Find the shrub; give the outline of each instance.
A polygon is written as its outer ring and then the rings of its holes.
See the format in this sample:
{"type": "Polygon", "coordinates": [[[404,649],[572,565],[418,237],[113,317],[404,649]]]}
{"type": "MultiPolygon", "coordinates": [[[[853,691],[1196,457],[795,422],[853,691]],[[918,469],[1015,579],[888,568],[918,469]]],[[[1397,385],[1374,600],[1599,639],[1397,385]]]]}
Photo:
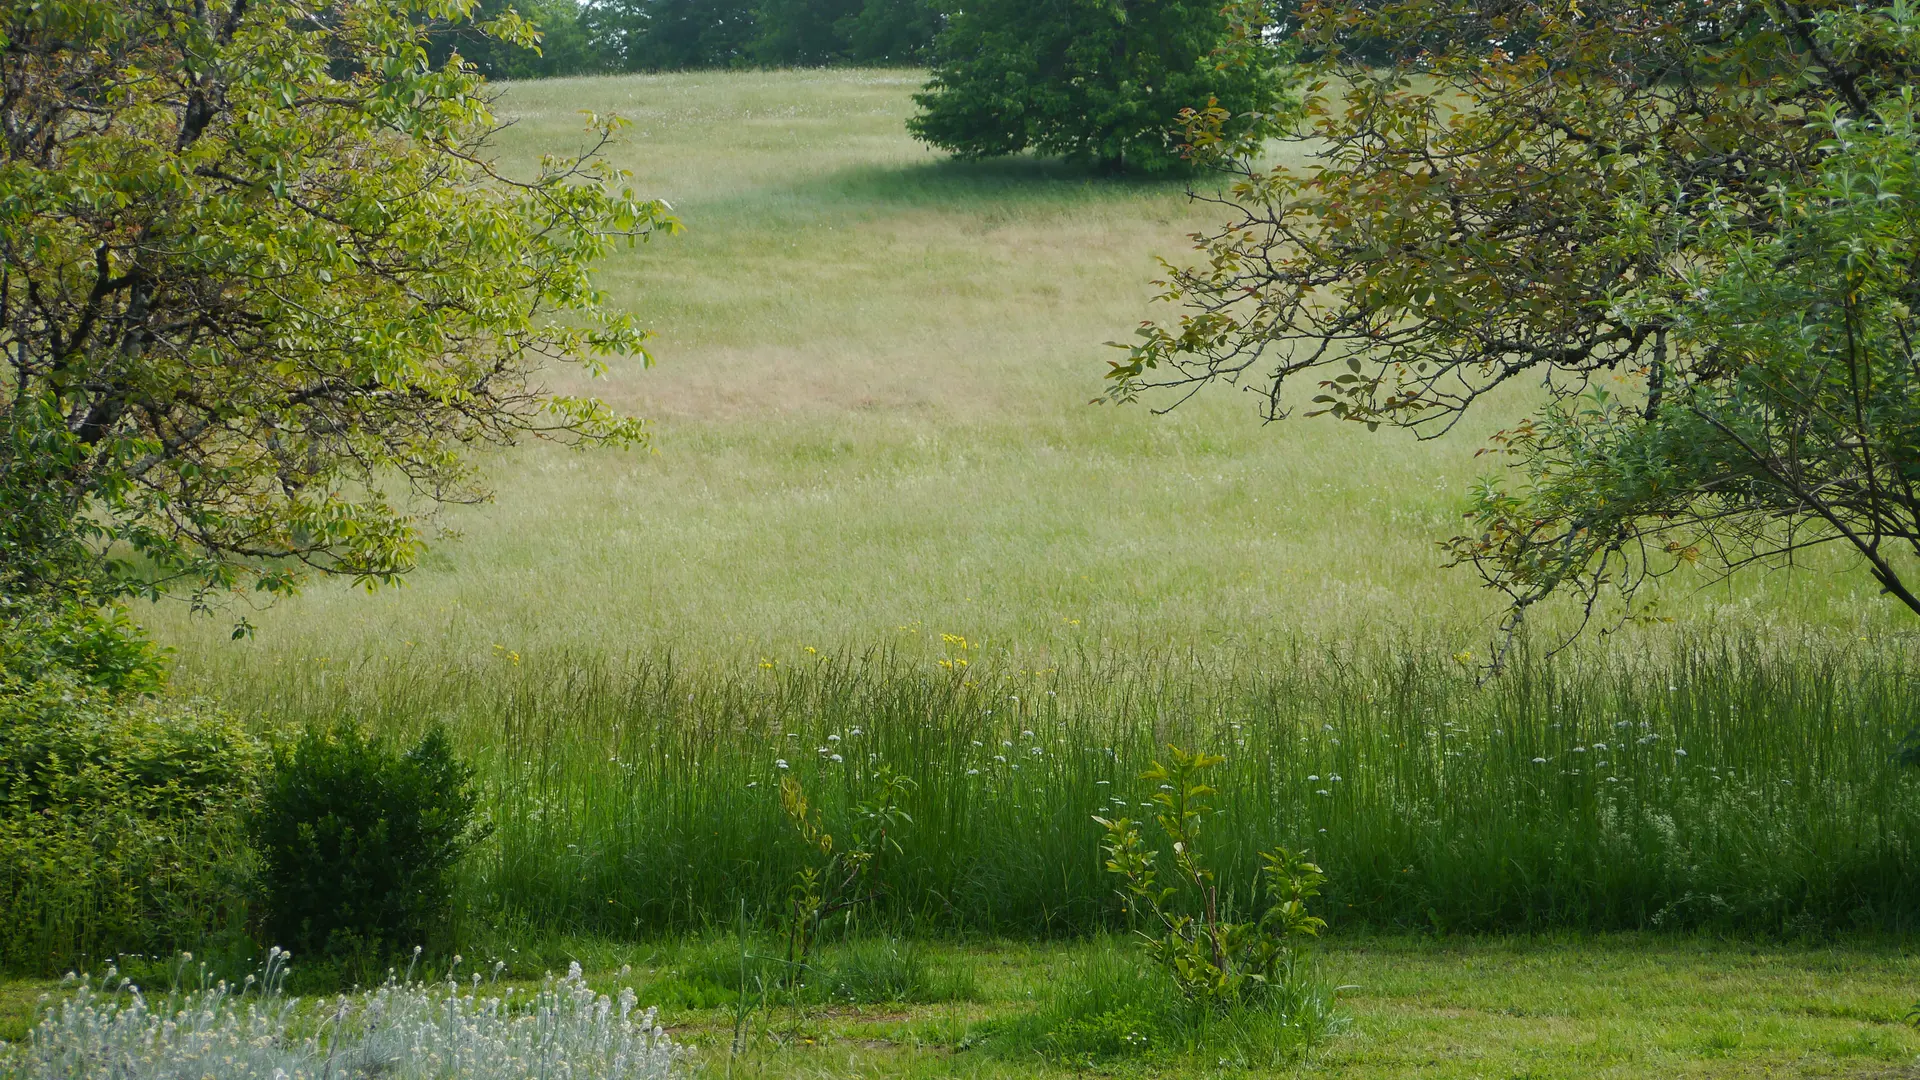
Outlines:
{"type": "Polygon", "coordinates": [[[798,779],[783,777],[780,784],[781,807],[809,859],[796,874],[789,892],[786,918],[788,933],[787,960],[792,972],[804,971],[825,919],[844,912],[850,916],[860,905],[876,898],[886,885],[873,873],[876,859],[901,847],[891,832],[912,819],[900,806],[913,784],[883,765],[875,773],[876,795],[853,806],[850,833],[838,842],[824,829],[818,809],[810,804],[798,779]]]}
{"type": "Polygon", "coordinates": [[[14,688],[56,676],[67,677],[87,687],[117,696],[157,691],[165,682],[165,654],[116,606],[97,606],[76,598],[46,599],[0,593],[0,679],[12,678],[14,688]]]}
{"type": "Polygon", "coordinates": [[[114,695],[67,670],[48,668],[29,681],[10,671],[0,674],[0,912],[0,967],[45,973],[122,952],[166,952],[201,943],[218,930],[238,933],[245,915],[241,889],[247,868],[241,820],[254,791],[262,752],[258,742],[234,719],[209,707],[114,695]]]}
{"type": "Polygon", "coordinates": [[[310,728],[291,747],[278,750],[250,831],[259,855],[266,935],[277,944],[336,955],[370,957],[427,941],[443,925],[451,904],[454,868],[462,856],[488,832],[477,820],[472,770],[457,759],[444,730],[432,729],[410,750],[402,754],[385,739],[365,736],[355,724],[343,722],[329,729],[310,728]]]}

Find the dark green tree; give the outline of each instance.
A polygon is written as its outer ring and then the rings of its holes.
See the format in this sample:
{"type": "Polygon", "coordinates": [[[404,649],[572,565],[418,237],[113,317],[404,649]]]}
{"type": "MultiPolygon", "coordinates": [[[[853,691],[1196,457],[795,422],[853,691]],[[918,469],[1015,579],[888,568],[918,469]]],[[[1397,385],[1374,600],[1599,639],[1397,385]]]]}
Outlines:
{"type": "Polygon", "coordinates": [[[759,34],[753,0],[610,0],[587,7],[582,19],[589,35],[609,57],[611,65],[619,70],[640,71],[738,67],[752,62],[752,46],[759,34]]]}
{"type": "Polygon", "coordinates": [[[1000,156],[1030,150],[1117,171],[1164,172],[1184,167],[1177,119],[1183,110],[1204,110],[1213,102],[1228,115],[1225,125],[1237,136],[1257,137],[1274,130],[1288,110],[1290,77],[1285,52],[1267,40],[1265,12],[1259,4],[1205,0],[1069,0],[1041,5],[1017,0],[984,0],[954,15],[936,43],[936,68],[925,92],[915,98],[923,111],[908,122],[915,137],[967,159],[1000,156]]]}
{"type": "Polygon", "coordinates": [[[841,29],[861,14],[861,0],[761,0],[755,12],[758,35],[752,47],[753,56],[760,63],[771,66],[823,66],[848,59],[848,43],[841,29]]]}
{"type": "Polygon", "coordinates": [[[429,60],[438,67],[455,51],[488,79],[527,79],[580,74],[607,69],[611,60],[584,22],[584,10],[578,0],[480,0],[471,18],[453,23],[437,22],[430,40],[429,60]],[[540,35],[537,44],[505,40],[482,29],[486,24],[512,8],[540,35]]]}
{"type": "Polygon", "coordinates": [[[945,21],[941,9],[927,0],[867,0],[857,14],[841,20],[838,30],[846,43],[846,55],[854,63],[884,65],[922,64],[931,59],[934,42],[945,21]]]}
{"type": "MultiPolygon", "coordinates": [[[[619,70],[674,70],[752,66],[822,66],[834,64],[914,64],[926,62],[943,17],[929,0],[608,0],[583,7],[577,24],[596,51],[593,57],[619,70]]],[[[564,71],[564,61],[542,61],[543,66],[564,71]]]]}

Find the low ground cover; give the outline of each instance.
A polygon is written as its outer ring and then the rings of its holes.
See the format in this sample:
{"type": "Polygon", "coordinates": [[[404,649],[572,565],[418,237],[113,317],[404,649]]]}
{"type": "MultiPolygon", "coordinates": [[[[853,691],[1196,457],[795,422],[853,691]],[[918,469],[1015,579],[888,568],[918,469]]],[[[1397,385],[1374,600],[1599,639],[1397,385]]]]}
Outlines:
{"type": "MultiPolygon", "coordinates": [[[[1359,1078],[1762,1077],[1766,1076],[1889,1077],[1908,1075],[1920,1059],[1920,1037],[1902,1021],[1920,980],[1920,962],[1908,943],[1885,938],[1789,943],[1646,935],[1605,935],[1588,938],[1339,937],[1324,944],[1317,954],[1325,978],[1341,987],[1337,1009],[1351,1018],[1346,1028],[1299,1056],[1246,1069],[1195,1054],[1134,1054],[1074,1066],[1030,1042],[995,1045],[994,1038],[1040,1010],[1058,974],[1100,946],[1086,943],[1046,945],[998,942],[920,946],[928,975],[946,987],[934,1000],[869,993],[865,1002],[825,999],[769,1006],[755,1013],[741,1054],[732,1054],[737,1017],[713,968],[732,945],[725,939],[632,946],[585,940],[549,942],[553,955],[517,962],[528,976],[571,953],[587,959],[591,985],[605,993],[630,984],[643,1004],[659,1003],[661,1021],[708,1076],[939,1077],[1298,1075],[1359,1078]]],[[[43,982],[0,984],[0,1035],[19,1039],[43,982]]]]}

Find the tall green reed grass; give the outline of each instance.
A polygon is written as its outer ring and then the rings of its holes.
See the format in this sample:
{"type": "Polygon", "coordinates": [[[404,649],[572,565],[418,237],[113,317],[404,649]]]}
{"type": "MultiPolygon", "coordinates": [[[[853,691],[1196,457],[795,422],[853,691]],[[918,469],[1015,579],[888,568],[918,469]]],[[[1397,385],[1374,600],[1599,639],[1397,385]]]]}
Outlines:
{"type": "Polygon", "coordinates": [[[777,911],[800,856],[777,802],[780,777],[796,776],[836,829],[884,765],[911,780],[911,822],[875,870],[888,892],[858,918],[896,930],[1066,936],[1119,925],[1094,814],[1141,813],[1149,795],[1137,776],[1169,741],[1220,752],[1218,815],[1205,829],[1223,880],[1250,880],[1257,852],[1277,844],[1307,849],[1331,876],[1321,907],[1332,925],[1453,931],[1712,927],[1794,935],[1856,929],[1902,932],[1920,926],[1920,772],[1895,762],[1901,740],[1920,718],[1920,693],[1899,650],[1678,636],[1650,650],[1520,661],[1483,687],[1474,670],[1431,648],[1315,649],[1222,661],[1182,655],[1082,657],[1037,671],[983,661],[950,668],[883,652],[727,671],[658,660],[616,663],[602,657],[385,667],[378,661],[280,672],[220,689],[233,706],[296,721],[347,715],[392,730],[445,721],[481,771],[497,832],[468,868],[463,897],[473,926],[630,936],[725,925],[743,899],[754,911],[777,911]]]}

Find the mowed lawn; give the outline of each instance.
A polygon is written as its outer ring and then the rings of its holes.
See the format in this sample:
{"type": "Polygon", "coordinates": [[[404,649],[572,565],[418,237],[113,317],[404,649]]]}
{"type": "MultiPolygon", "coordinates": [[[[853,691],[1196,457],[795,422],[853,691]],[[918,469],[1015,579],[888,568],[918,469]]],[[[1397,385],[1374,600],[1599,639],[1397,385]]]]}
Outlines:
{"type": "MultiPolygon", "coordinates": [[[[761,1011],[750,1018],[746,1053],[730,1056],[735,1018],[730,1008],[663,1007],[662,1020],[709,1077],[1013,1077],[1091,1075],[1191,1077],[1285,1075],[1361,1080],[1546,1080],[1550,1078],[1785,1077],[1893,1078],[1920,1075],[1920,1036],[1901,1020],[1920,985],[1920,961],[1903,942],[1789,945],[1625,936],[1583,940],[1440,940],[1399,937],[1331,941],[1320,952],[1350,1025],[1303,1060],[1246,1065],[1164,1058],[1099,1063],[1078,1069],[992,1046],[994,1022],[1021,1015],[1048,988],[1050,976],[1085,945],[930,947],[933,966],[969,968],[975,992],[953,1004],[835,1006],[761,1011]]],[[[638,987],[642,1002],[677,977],[673,947],[594,951],[603,964],[623,959],[635,969],[623,979],[609,966],[594,982],[606,989],[623,980],[638,987]]],[[[21,1038],[38,996],[53,983],[0,983],[0,1038],[21,1038]]]]}
{"type": "MultiPolygon", "coordinates": [[[[1274,641],[1420,639],[1454,650],[1483,644],[1497,605],[1467,570],[1444,570],[1436,543],[1456,533],[1467,485],[1495,464],[1474,452],[1526,405],[1523,393],[1436,443],[1316,418],[1261,425],[1254,396],[1219,387],[1167,415],[1097,404],[1106,362],[1141,319],[1173,314],[1151,301],[1157,256],[1189,257],[1188,233],[1211,226],[1220,211],[1189,200],[1184,183],[1114,180],[1034,159],[965,164],[940,158],[905,135],[920,72],[839,70],[571,79],[503,87],[501,153],[512,163],[584,145],[582,110],[620,113],[634,124],[613,155],[641,192],[670,199],[687,231],[618,253],[605,267],[606,290],[655,331],[656,368],[621,361],[593,391],[654,423],[654,452],[566,452],[534,447],[487,458],[498,503],[444,515],[445,533],[407,587],[372,595],[327,584],[249,619],[260,628],[253,643],[229,644],[230,621],[162,609],[145,615],[182,653],[183,673],[217,692],[272,678],[273,666],[404,652],[412,662],[467,663],[504,651],[656,653],[733,663],[821,648],[918,647],[946,632],[1034,656],[1091,649],[1255,650],[1274,641]]],[[[1728,588],[1681,574],[1667,591],[1659,614],[1719,625],[1809,625],[1869,633],[1900,622],[1859,574],[1828,572],[1817,558],[1809,573],[1750,577],[1728,588]]]]}

